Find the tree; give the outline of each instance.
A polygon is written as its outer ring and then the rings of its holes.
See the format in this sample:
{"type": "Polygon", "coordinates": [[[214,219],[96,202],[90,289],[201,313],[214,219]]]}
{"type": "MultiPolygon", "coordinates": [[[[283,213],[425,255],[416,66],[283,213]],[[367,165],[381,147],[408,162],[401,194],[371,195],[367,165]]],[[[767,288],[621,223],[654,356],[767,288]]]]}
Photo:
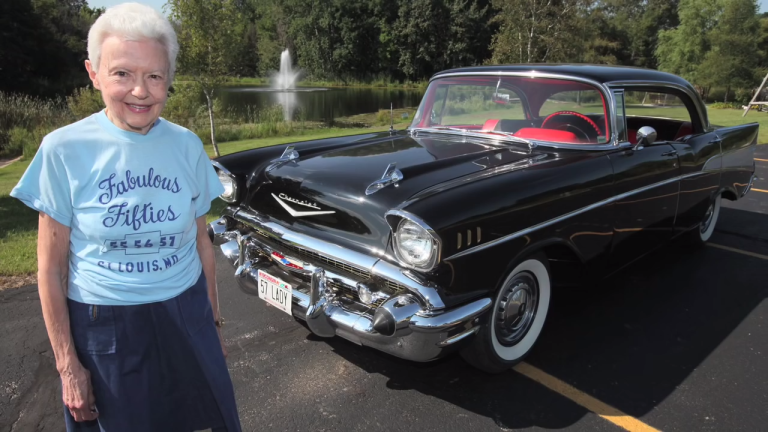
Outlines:
{"type": "Polygon", "coordinates": [[[697,74],[702,84],[715,85],[725,87],[724,102],[728,102],[728,96],[731,88],[751,88],[756,80],[755,73],[759,60],[757,36],[760,30],[760,24],[757,18],[757,5],[755,0],[723,0],[722,12],[718,17],[718,21],[710,36],[711,44],[711,50],[706,54],[703,62],[699,67],[701,71],[697,74]]]}
{"type": "Polygon", "coordinates": [[[492,4],[498,11],[492,22],[500,26],[492,41],[492,63],[522,63],[547,62],[568,60],[576,57],[580,43],[580,38],[574,38],[583,23],[581,12],[586,9],[586,0],[492,0],[492,4]]]}
{"type": "Polygon", "coordinates": [[[680,75],[696,85],[703,97],[707,96],[710,88],[717,86],[725,87],[725,102],[731,89],[735,87],[751,87],[759,60],[758,44],[760,33],[760,24],[757,18],[757,5],[755,0],[681,0],[678,9],[681,24],[675,29],[661,31],[659,35],[659,45],[656,51],[660,69],[680,75]]]}
{"type": "Polygon", "coordinates": [[[702,84],[706,81],[706,77],[701,75],[704,71],[700,67],[711,48],[711,33],[717,23],[717,18],[722,12],[721,0],[681,0],[678,9],[680,23],[678,27],[668,30],[662,30],[658,37],[659,42],[656,51],[656,55],[660,69],[680,76],[697,85],[702,96],[706,97],[709,87],[702,84]]]}
{"type": "Polygon", "coordinates": [[[234,0],[168,0],[171,18],[177,23],[180,48],[178,59],[179,71],[191,77],[205,95],[209,115],[212,145],[216,156],[220,156],[215,136],[214,103],[216,91],[226,81],[228,61],[228,54],[237,41],[237,36],[233,25],[239,21],[239,11],[234,0]]]}

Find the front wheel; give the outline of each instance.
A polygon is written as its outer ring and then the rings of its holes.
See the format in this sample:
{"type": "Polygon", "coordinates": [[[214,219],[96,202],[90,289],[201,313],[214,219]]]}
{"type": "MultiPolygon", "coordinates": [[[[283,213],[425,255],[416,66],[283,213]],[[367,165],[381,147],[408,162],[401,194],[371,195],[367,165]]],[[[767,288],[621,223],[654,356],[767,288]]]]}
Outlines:
{"type": "Polygon", "coordinates": [[[540,334],[547,316],[551,295],[551,284],[550,271],[546,257],[541,253],[524,260],[514,267],[494,296],[492,313],[488,314],[477,335],[468,347],[461,352],[462,357],[469,363],[477,368],[490,373],[499,373],[512,367],[518,363],[529,353],[540,334]]]}

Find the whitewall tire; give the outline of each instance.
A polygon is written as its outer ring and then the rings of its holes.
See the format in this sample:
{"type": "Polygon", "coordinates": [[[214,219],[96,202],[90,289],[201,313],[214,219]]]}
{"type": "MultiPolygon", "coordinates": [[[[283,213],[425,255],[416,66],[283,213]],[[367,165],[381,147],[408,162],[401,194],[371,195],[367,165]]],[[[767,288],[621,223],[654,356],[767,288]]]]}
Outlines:
{"type": "Polygon", "coordinates": [[[467,362],[480,369],[490,373],[499,373],[512,367],[529,354],[541,333],[548,314],[551,296],[551,279],[547,258],[542,254],[537,254],[521,261],[515,265],[499,288],[494,294],[492,308],[471,344],[462,351],[462,356],[467,362]]]}

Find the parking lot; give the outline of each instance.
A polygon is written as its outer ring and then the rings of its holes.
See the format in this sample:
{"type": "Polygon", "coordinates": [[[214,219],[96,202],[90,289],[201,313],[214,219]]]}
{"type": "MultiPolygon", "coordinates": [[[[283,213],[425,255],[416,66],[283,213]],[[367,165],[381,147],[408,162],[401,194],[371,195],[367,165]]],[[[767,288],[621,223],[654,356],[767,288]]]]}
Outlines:
{"type": "MultiPolygon", "coordinates": [[[[753,191],[737,205],[724,200],[716,232],[709,246],[696,252],[675,244],[645,258],[599,286],[555,292],[550,318],[533,353],[515,370],[493,377],[473,369],[456,355],[431,364],[408,363],[338,338],[321,339],[284,313],[240,292],[232,277],[233,270],[219,255],[217,271],[231,374],[234,381],[244,430],[307,431],[427,430],[432,431],[564,429],[570,431],[712,430],[723,431],[755,431],[768,429],[768,236],[768,146],[761,146],[756,156],[758,171],[753,191]]],[[[63,431],[59,383],[41,314],[35,286],[0,292],[0,431],[63,431]]]]}

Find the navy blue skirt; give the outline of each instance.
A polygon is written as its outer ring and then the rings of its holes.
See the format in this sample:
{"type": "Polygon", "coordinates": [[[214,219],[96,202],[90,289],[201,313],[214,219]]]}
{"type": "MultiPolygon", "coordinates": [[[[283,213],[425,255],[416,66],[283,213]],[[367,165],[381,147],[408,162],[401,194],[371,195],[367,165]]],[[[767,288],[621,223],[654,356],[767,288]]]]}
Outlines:
{"type": "Polygon", "coordinates": [[[78,356],[82,364],[90,372],[99,419],[91,422],[75,422],[68,409],[64,407],[67,431],[172,431],[187,432],[211,429],[215,431],[241,431],[233,387],[214,323],[205,277],[203,273],[194,285],[175,298],[162,302],[128,306],[98,306],[68,301],[71,331],[78,356]]]}

